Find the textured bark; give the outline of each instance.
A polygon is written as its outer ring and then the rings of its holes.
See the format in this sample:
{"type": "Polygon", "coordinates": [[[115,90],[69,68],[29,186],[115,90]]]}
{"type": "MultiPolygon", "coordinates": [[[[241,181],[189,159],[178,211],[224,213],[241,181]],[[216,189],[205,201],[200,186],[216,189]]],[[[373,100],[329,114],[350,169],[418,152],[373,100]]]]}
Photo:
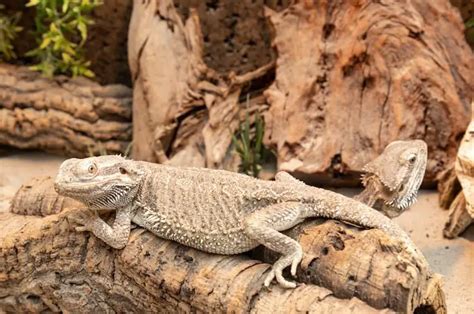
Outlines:
{"type": "Polygon", "coordinates": [[[454,163],[450,164],[444,171],[439,174],[438,178],[438,183],[437,187],[439,194],[438,193],[440,207],[444,209],[449,209],[451,204],[457,196],[461,190],[461,187],[456,175],[454,168],[454,163]]]}
{"type": "Polygon", "coordinates": [[[444,237],[451,239],[459,236],[474,220],[471,216],[466,209],[466,200],[463,192],[461,190],[457,195],[453,202],[450,204],[449,213],[448,219],[444,227],[443,232],[444,237]]]}
{"type": "MultiPolygon", "coordinates": [[[[450,0],[451,4],[459,9],[460,14],[463,21],[463,22],[467,23],[470,19],[474,17],[474,2],[471,0],[450,0]]],[[[467,28],[466,26],[465,32],[465,36],[467,41],[470,45],[472,50],[473,48],[474,50],[474,29],[473,27],[467,28]]]]}
{"type": "MultiPolygon", "coordinates": [[[[462,35],[463,25],[455,9],[446,1],[315,2],[298,1],[279,13],[266,8],[265,14],[275,30],[273,45],[277,51],[276,78],[272,63],[241,75],[252,74],[252,85],[235,80],[235,74],[210,68],[204,61],[204,43],[197,12],[205,19],[211,18],[204,7],[213,6],[207,2],[198,4],[198,11],[186,9],[190,2],[179,1],[181,15],[187,19],[184,24],[170,0],[155,0],[148,3],[135,2],[129,33],[129,61],[134,83],[134,158],[185,165],[225,168],[235,164],[230,134],[235,131],[247,92],[261,112],[266,110],[265,101],[255,101],[263,91],[269,107],[266,117],[266,144],[277,151],[278,168],[289,171],[310,183],[351,184],[356,182],[362,166],[382,151],[387,144],[396,139],[420,138],[427,142],[430,150],[426,181],[431,184],[439,172],[454,159],[458,140],[468,121],[469,104],[473,96],[473,56],[462,35]]],[[[210,21],[206,20],[205,24],[208,39],[210,21]]],[[[220,15],[224,5],[216,4],[220,15]]]]}
{"type": "Polygon", "coordinates": [[[380,153],[387,144],[396,139],[420,138],[426,141],[430,150],[426,178],[430,182],[438,172],[455,157],[458,140],[468,122],[469,105],[474,93],[474,58],[462,35],[463,27],[460,18],[447,1],[418,1],[300,1],[285,11],[277,13],[270,10],[266,13],[275,29],[276,36],[273,42],[278,54],[275,83],[265,92],[270,108],[267,117],[267,143],[278,150],[279,169],[292,171],[301,174],[344,173],[357,170],[380,153]]]}
{"type": "MultiPolygon", "coordinates": [[[[426,304],[438,313],[446,312],[444,296],[440,299],[438,295],[441,291],[441,281],[439,275],[434,275],[418,260],[410,259],[399,245],[379,230],[361,230],[333,221],[316,220],[307,222],[296,227],[287,233],[301,244],[305,253],[297,275],[298,281],[314,284],[330,289],[336,297],[345,298],[356,297],[379,309],[390,308],[399,312],[412,313],[414,309],[426,304]]],[[[265,248],[262,260],[273,263],[279,255],[265,248]]]]}
{"type": "Polygon", "coordinates": [[[39,73],[33,72],[23,67],[19,67],[2,64],[0,68],[0,143],[20,148],[33,149],[40,149],[72,156],[87,156],[90,150],[97,152],[101,147],[109,153],[124,153],[131,139],[131,90],[125,86],[117,85],[102,86],[85,79],[71,79],[63,77],[52,79],[42,78],[39,73]]]}
{"type": "Polygon", "coordinates": [[[454,173],[459,185],[462,190],[454,194],[454,190],[450,188],[453,184],[449,183],[456,180],[452,176],[445,175],[446,180],[442,186],[446,192],[447,197],[443,197],[440,201],[451,199],[453,194],[456,195],[449,208],[449,216],[443,231],[444,236],[448,238],[454,238],[460,235],[468,226],[474,222],[474,101],[472,104],[472,116],[471,121],[461,142],[454,167],[454,173]]]}
{"type": "MultiPolygon", "coordinates": [[[[232,72],[226,76],[221,75],[206,66],[202,58],[203,42],[198,16],[196,10],[191,10],[189,17],[184,24],[170,0],[154,0],[149,2],[135,1],[129,31],[129,62],[134,86],[133,117],[134,123],[132,156],[136,159],[180,165],[229,169],[230,165],[235,165],[234,158],[229,152],[232,135],[238,127],[241,108],[239,104],[242,88],[263,76],[273,69],[274,65],[270,63],[238,77],[232,72]]],[[[253,99],[251,105],[263,99],[257,97],[253,99]]]]}
{"type": "Polygon", "coordinates": [[[232,71],[241,74],[253,71],[275,60],[275,54],[271,46],[272,35],[270,26],[263,13],[263,7],[267,6],[275,10],[281,10],[289,6],[290,0],[242,0],[238,1],[220,0],[173,0],[177,10],[184,21],[190,15],[190,8],[195,8],[199,16],[203,35],[203,59],[208,66],[223,74],[228,73],[232,71]]]}
{"type": "Polygon", "coordinates": [[[61,196],[56,193],[54,189],[54,180],[50,176],[46,177],[33,178],[28,182],[23,184],[14,196],[10,206],[10,212],[21,215],[29,215],[46,216],[59,213],[67,208],[84,208],[85,206],[81,203],[70,198],[61,196]]]}
{"type": "Polygon", "coordinates": [[[265,313],[269,311],[278,313],[291,312],[321,312],[362,313],[376,313],[377,311],[356,298],[345,300],[338,299],[327,289],[311,285],[303,285],[294,290],[286,290],[274,285],[271,291],[262,289],[264,274],[268,269],[269,265],[241,256],[228,256],[210,255],[160,239],[142,229],[135,229],[126,248],[119,251],[112,249],[89,234],[74,232],[66,217],[67,211],[57,215],[53,215],[42,218],[5,213],[0,215],[1,224],[5,226],[0,236],[0,309],[9,312],[25,311],[38,313],[48,309],[54,311],[72,311],[76,313],[86,313],[112,311],[140,313],[147,312],[169,313],[197,311],[210,312],[248,312],[265,313]]]}
{"type": "MultiPolygon", "coordinates": [[[[332,312],[347,306],[347,301],[356,305],[352,312],[385,308],[408,313],[419,307],[429,308],[438,313],[446,313],[446,306],[439,276],[430,272],[420,261],[411,259],[396,241],[378,230],[361,230],[333,221],[314,220],[294,228],[287,233],[302,245],[305,255],[297,274],[297,281],[307,283],[296,290],[294,295],[272,286],[272,293],[263,292],[259,289],[266,266],[244,257],[216,257],[162,240],[144,231],[136,231],[124,251],[114,251],[88,233],[82,236],[93,241],[82,254],[83,264],[79,263],[80,275],[75,274],[76,269],[66,274],[58,269],[64,281],[73,280],[78,276],[95,290],[93,297],[100,300],[109,299],[95,281],[106,281],[108,289],[115,284],[126,290],[145,289],[139,285],[145,280],[136,276],[148,277],[159,264],[154,290],[146,289],[149,294],[157,296],[169,293],[169,288],[181,286],[172,297],[177,304],[183,302],[191,309],[204,309],[205,298],[212,289],[213,298],[224,298],[225,293],[239,295],[230,303],[225,302],[217,307],[210,307],[207,311],[228,311],[235,308],[244,311],[250,307],[263,310],[268,306],[273,310],[290,312],[294,298],[304,300],[297,306],[310,311],[326,308],[332,312]],[[126,282],[111,283],[110,273],[100,274],[98,279],[91,274],[96,272],[86,266],[100,264],[105,257],[111,263],[122,265],[120,277],[132,278],[126,282]],[[184,259],[191,267],[177,273],[184,259]],[[321,298],[329,292],[313,285],[324,287],[332,291],[329,298],[321,298]],[[355,298],[363,299],[369,306],[362,306],[355,298]],[[170,278],[178,278],[183,281],[169,283],[170,278]],[[138,271],[127,271],[132,267],[139,267],[138,271]],[[149,247],[142,249],[143,243],[148,243],[149,247]],[[130,262],[116,261],[123,258],[130,262]],[[309,297],[306,293],[314,293],[309,297]]],[[[11,212],[43,216],[56,213],[54,223],[48,218],[44,220],[32,220],[36,228],[55,231],[56,223],[63,221],[72,208],[84,207],[74,201],[57,195],[52,188],[52,178],[30,181],[20,189],[12,203],[11,212]]],[[[0,234],[0,248],[12,238],[27,232],[26,222],[32,217],[17,216],[5,216],[10,227],[4,237],[0,234]],[[14,224],[18,224],[22,227],[15,230],[14,224]]],[[[37,240],[32,249],[41,251],[42,246],[49,245],[50,241],[69,244],[71,237],[80,239],[80,234],[75,234],[66,222],[62,223],[64,234],[56,234],[54,240],[37,240]]],[[[32,292],[29,287],[22,287],[21,294],[7,293],[9,302],[16,302],[14,306],[26,306],[25,295],[35,294],[43,300],[54,298],[47,293],[32,292]]],[[[152,306],[140,303],[151,296],[132,297],[120,295],[139,311],[156,309],[152,306]]],[[[272,264],[277,255],[269,250],[258,248],[252,255],[272,264]]],[[[4,287],[17,285],[8,275],[4,273],[4,287]]],[[[92,310],[98,306],[95,301],[86,299],[87,309],[92,310]]],[[[23,280],[30,283],[37,275],[24,275],[23,280]]],[[[21,264],[15,271],[19,273],[28,273],[21,264]]],[[[114,301],[102,305],[118,309],[114,301]]],[[[166,299],[159,306],[171,306],[166,299]]],[[[57,279],[47,284],[59,284],[57,279]]],[[[12,271],[7,266],[5,273],[12,271]]],[[[62,310],[69,308],[61,304],[62,310]]],[[[43,275],[37,280],[45,280],[43,275]]],[[[62,247],[61,251],[71,249],[62,247]]],[[[10,256],[7,260],[15,259],[10,256]]]]}

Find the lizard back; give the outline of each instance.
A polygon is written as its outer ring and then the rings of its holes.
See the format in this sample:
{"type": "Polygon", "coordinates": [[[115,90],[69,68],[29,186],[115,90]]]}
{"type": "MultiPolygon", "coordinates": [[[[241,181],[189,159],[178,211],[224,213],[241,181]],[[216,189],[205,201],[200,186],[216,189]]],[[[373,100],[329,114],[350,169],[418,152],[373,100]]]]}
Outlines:
{"type": "Polygon", "coordinates": [[[259,244],[248,238],[244,233],[243,219],[251,212],[282,200],[285,194],[290,198],[296,198],[291,191],[274,182],[260,180],[244,175],[221,170],[216,170],[197,168],[179,168],[143,163],[148,171],[137,199],[140,208],[135,216],[133,221],[161,237],[173,240],[205,251],[223,254],[234,254],[250,250],[259,244]]]}

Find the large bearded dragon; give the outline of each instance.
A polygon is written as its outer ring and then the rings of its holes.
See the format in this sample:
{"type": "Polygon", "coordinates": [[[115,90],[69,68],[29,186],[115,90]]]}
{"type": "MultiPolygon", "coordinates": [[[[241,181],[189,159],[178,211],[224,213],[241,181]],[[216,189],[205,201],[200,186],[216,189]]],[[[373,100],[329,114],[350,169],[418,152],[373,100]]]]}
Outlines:
{"type": "MultiPolygon", "coordinates": [[[[290,266],[293,277],[304,254],[299,243],[281,232],[290,228],[310,217],[324,217],[344,221],[364,227],[381,229],[389,235],[401,241],[411,254],[421,256],[408,235],[395,223],[381,213],[357,201],[334,192],[306,185],[285,172],[279,172],[274,181],[266,181],[227,171],[198,168],[182,168],[131,160],[118,156],[103,156],[83,159],[69,159],[62,164],[55,182],[57,193],[82,201],[91,209],[116,211],[116,219],[111,227],[97,215],[85,215],[73,218],[79,224],[78,231],[89,231],[112,247],[120,249],[127,245],[132,222],[162,238],[169,239],[206,252],[229,255],[242,253],[262,245],[282,254],[281,258],[275,262],[264,283],[267,287],[275,277],[282,287],[293,288],[296,284],[285,279],[282,275],[283,269],[290,266]]],[[[410,154],[407,162],[416,163],[410,154]]],[[[416,158],[426,158],[426,153],[416,158]]]]}

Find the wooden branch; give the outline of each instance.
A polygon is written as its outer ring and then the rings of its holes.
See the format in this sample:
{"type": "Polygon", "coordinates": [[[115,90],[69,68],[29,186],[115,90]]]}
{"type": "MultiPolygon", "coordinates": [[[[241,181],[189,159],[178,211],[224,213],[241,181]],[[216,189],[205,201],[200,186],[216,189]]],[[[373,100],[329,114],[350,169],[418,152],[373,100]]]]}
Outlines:
{"type": "Polygon", "coordinates": [[[449,216],[443,231],[443,235],[448,238],[454,238],[461,234],[468,226],[474,222],[474,101],[472,104],[472,115],[471,122],[468,127],[463,138],[462,138],[454,168],[449,174],[442,177],[445,181],[440,183],[441,190],[446,192],[442,193],[444,197],[439,199],[449,206],[449,216]],[[456,182],[460,189],[456,190],[452,187],[456,185],[452,182],[456,182]],[[450,204],[448,201],[454,198],[450,204]]]}
{"type": "Polygon", "coordinates": [[[461,234],[468,226],[474,222],[474,220],[471,216],[466,209],[466,200],[463,191],[460,191],[457,195],[453,202],[450,205],[448,219],[445,224],[443,231],[443,236],[450,239],[455,238],[461,234]]]}
{"type": "Polygon", "coordinates": [[[133,230],[128,244],[125,249],[118,251],[112,249],[88,233],[74,232],[66,217],[75,211],[66,210],[60,214],[43,217],[21,216],[10,213],[0,214],[0,222],[4,227],[0,235],[0,309],[9,312],[30,312],[37,313],[47,310],[85,313],[113,311],[138,313],[149,312],[193,312],[197,311],[217,313],[228,312],[248,313],[287,312],[306,312],[379,313],[374,309],[355,298],[348,300],[337,299],[329,290],[312,285],[303,285],[294,290],[286,290],[274,285],[270,291],[262,289],[265,272],[269,269],[269,265],[241,256],[224,256],[207,254],[161,239],[142,229],[133,230]]]}
{"type": "Polygon", "coordinates": [[[449,209],[451,204],[462,189],[458,179],[457,178],[454,168],[454,162],[453,164],[448,165],[444,171],[440,173],[437,179],[438,181],[437,189],[439,194],[438,195],[438,199],[440,207],[444,209],[449,209]]]}
{"type": "MultiPolygon", "coordinates": [[[[317,220],[305,222],[286,233],[299,242],[302,246],[305,253],[297,275],[298,281],[314,284],[330,289],[336,297],[347,298],[357,297],[377,309],[390,308],[398,312],[411,313],[418,307],[426,305],[431,308],[435,309],[437,313],[444,313],[446,309],[444,297],[438,298],[442,294],[440,277],[432,273],[419,258],[415,259],[410,258],[397,242],[381,231],[375,229],[363,230],[332,220],[317,219],[317,220]]],[[[272,264],[278,257],[277,253],[265,248],[263,254],[263,260],[272,264]]]]}
{"type": "MultiPolygon", "coordinates": [[[[43,215],[48,212],[46,204],[61,204],[60,213],[38,220],[24,216],[8,214],[0,220],[5,219],[5,225],[11,226],[6,234],[0,233],[0,251],[9,253],[5,260],[17,260],[14,254],[24,248],[11,249],[11,245],[20,245],[12,239],[19,238],[31,244],[27,247],[34,251],[43,251],[42,247],[55,243],[63,243],[58,251],[73,250],[67,246],[77,246],[71,238],[82,241],[79,250],[82,255],[74,269],[58,270],[54,263],[63,265],[71,262],[72,256],[52,263],[48,257],[35,257],[41,260],[39,269],[53,269],[66,281],[81,280],[87,282],[88,288],[96,291],[83,301],[88,306],[97,306],[95,300],[107,300],[111,298],[105,288],[98,289],[99,282],[107,282],[106,288],[115,291],[135,291],[129,295],[119,294],[132,306],[142,311],[153,311],[159,306],[167,307],[183,303],[189,310],[205,310],[206,301],[211,305],[206,311],[244,311],[250,307],[262,310],[266,307],[279,312],[283,309],[291,311],[295,299],[303,300],[298,306],[308,310],[326,308],[331,311],[348,306],[347,301],[355,306],[353,312],[387,308],[395,311],[409,313],[420,307],[433,309],[437,313],[446,313],[446,306],[439,276],[432,274],[419,260],[413,260],[399,247],[397,242],[378,230],[361,230],[333,221],[314,220],[294,228],[287,233],[302,245],[305,254],[297,274],[297,281],[307,283],[291,293],[272,285],[272,292],[261,290],[263,275],[269,266],[242,256],[229,257],[210,255],[160,239],[141,229],[134,231],[129,243],[124,251],[114,251],[90,234],[75,233],[67,221],[67,215],[74,214],[72,208],[84,207],[57,196],[63,201],[53,201],[55,192],[35,185],[52,186],[50,178],[25,184],[18,192],[13,201],[11,210],[16,213],[25,212],[31,215],[43,215]],[[127,278],[127,282],[113,281],[111,269],[100,271],[90,265],[115,265],[114,278],[127,278]],[[41,239],[42,229],[54,234],[54,239],[41,239]],[[167,297],[157,302],[148,303],[151,298],[163,295],[167,297]],[[47,195],[48,202],[38,202],[42,195],[47,195]],[[364,301],[369,305],[362,305],[356,298],[364,301]],[[218,304],[219,298],[227,301],[218,304]],[[332,293],[327,290],[316,285],[331,289],[332,293]],[[23,226],[16,230],[15,224],[23,226]],[[56,228],[63,230],[58,235],[56,228]],[[234,295],[229,300],[225,295],[234,295]],[[38,230],[29,232],[30,227],[38,230]]],[[[20,280],[26,282],[45,280],[44,275],[30,274],[25,265],[17,265],[14,274],[23,274],[20,280]]],[[[274,263],[276,253],[259,248],[252,254],[269,263],[274,263]]],[[[19,290],[8,289],[8,296],[18,296],[33,293],[30,286],[24,286],[19,290]]],[[[4,283],[0,279],[0,289],[16,286],[17,282],[0,271],[0,278],[7,278],[4,283]]],[[[41,291],[35,294],[46,304],[46,299],[55,297],[41,291]]],[[[15,306],[24,306],[26,298],[20,298],[15,306]]],[[[123,309],[118,305],[105,303],[114,310],[123,309]]],[[[50,285],[58,285],[57,279],[50,285]]],[[[63,310],[69,308],[65,305],[61,305],[63,310]]]]}
{"type": "Polygon", "coordinates": [[[123,153],[131,141],[131,90],[124,86],[118,85],[101,86],[86,79],[71,79],[63,77],[48,79],[40,76],[40,74],[29,70],[25,67],[20,67],[0,64],[0,143],[26,149],[39,149],[74,156],[87,156],[90,149],[96,152],[100,149],[106,149],[108,153],[123,153]]]}
{"type": "Polygon", "coordinates": [[[21,215],[25,215],[46,216],[60,213],[66,208],[86,208],[83,204],[71,198],[61,196],[56,193],[54,189],[54,179],[48,176],[34,178],[22,185],[13,198],[11,203],[10,210],[13,213],[21,215]]]}

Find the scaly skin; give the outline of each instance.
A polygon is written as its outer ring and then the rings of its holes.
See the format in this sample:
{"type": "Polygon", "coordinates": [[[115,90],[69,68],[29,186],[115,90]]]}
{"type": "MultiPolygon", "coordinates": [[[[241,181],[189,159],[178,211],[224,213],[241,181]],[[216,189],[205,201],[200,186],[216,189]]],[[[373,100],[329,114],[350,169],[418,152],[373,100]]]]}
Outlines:
{"type": "Polygon", "coordinates": [[[54,186],[58,193],[84,202],[92,209],[116,210],[116,218],[112,228],[96,215],[76,219],[82,226],[77,231],[90,231],[112,247],[119,249],[127,245],[131,221],[162,238],[169,239],[206,252],[229,255],[248,251],[261,244],[283,255],[273,266],[265,281],[267,287],[274,278],[284,287],[292,288],[296,285],[282,277],[282,270],[291,264],[291,274],[295,275],[296,269],[302,258],[303,253],[299,243],[280,232],[294,226],[309,217],[323,217],[337,219],[365,227],[381,229],[391,236],[401,241],[410,253],[420,256],[410,238],[398,225],[382,214],[361,203],[331,191],[308,186],[284,172],[278,173],[275,181],[266,181],[227,171],[196,168],[179,168],[143,162],[128,160],[118,156],[103,156],[83,159],[68,159],[61,166],[54,186]]]}
{"type": "Polygon", "coordinates": [[[380,211],[391,218],[399,216],[403,212],[416,201],[416,195],[424,176],[427,160],[427,146],[425,142],[421,140],[409,140],[407,141],[395,141],[389,144],[384,150],[382,154],[372,161],[367,164],[363,169],[366,173],[363,177],[364,191],[354,198],[380,211]]]}

